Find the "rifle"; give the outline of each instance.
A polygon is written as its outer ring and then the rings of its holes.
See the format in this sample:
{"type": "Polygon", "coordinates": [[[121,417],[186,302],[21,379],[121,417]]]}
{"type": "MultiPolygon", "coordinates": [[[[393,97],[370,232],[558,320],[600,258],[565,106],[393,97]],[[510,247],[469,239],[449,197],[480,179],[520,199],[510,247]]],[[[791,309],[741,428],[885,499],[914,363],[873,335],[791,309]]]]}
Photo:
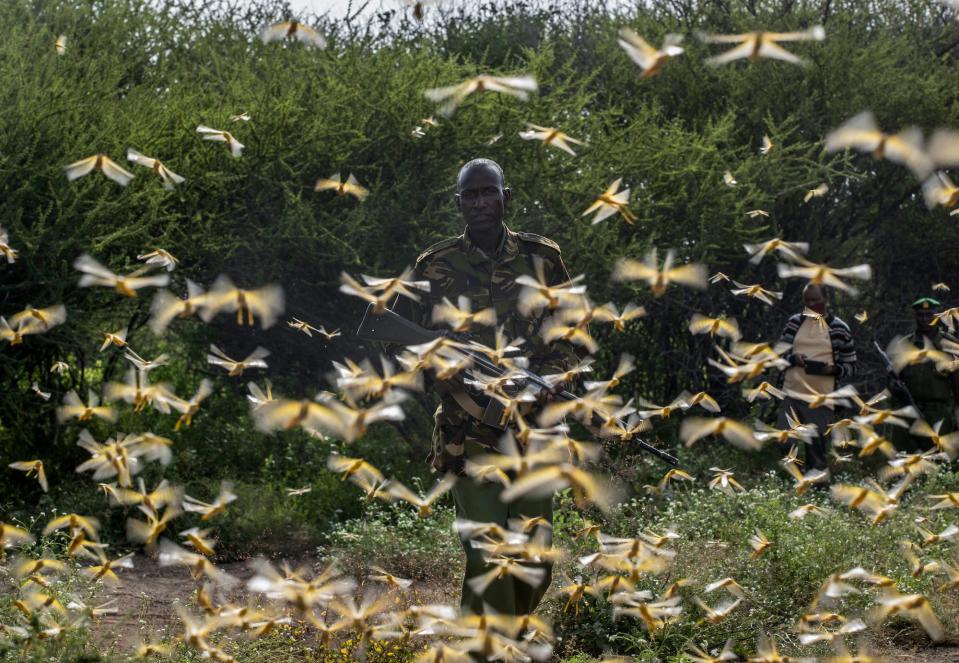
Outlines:
{"type": "MultiPolygon", "coordinates": [[[[373,305],[370,303],[355,335],[362,340],[382,342],[401,345],[419,345],[431,342],[441,337],[448,337],[457,340],[465,340],[455,334],[439,330],[426,329],[390,310],[377,314],[373,312],[373,305]]],[[[491,361],[481,353],[464,347],[456,347],[457,351],[469,356],[480,371],[494,377],[504,376],[509,370],[491,361]]],[[[678,459],[667,452],[659,449],[634,436],[633,440],[639,447],[671,465],[678,465],[678,459]]],[[[541,376],[527,369],[519,369],[525,381],[543,389],[553,389],[552,385],[541,376]]],[[[555,397],[568,401],[578,400],[577,396],[566,390],[562,390],[555,397]]],[[[491,423],[485,415],[483,423],[491,423]]]]}
{"type": "Polygon", "coordinates": [[[915,400],[903,381],[899,378],[895,371],[893,364],[887,353],[883,350],[878,341],[874,340],[873,345],[887,373],[891,385],[901,393],[904,394],[909,404],[916,409],[916,411],[922,414],[915,400]]]}

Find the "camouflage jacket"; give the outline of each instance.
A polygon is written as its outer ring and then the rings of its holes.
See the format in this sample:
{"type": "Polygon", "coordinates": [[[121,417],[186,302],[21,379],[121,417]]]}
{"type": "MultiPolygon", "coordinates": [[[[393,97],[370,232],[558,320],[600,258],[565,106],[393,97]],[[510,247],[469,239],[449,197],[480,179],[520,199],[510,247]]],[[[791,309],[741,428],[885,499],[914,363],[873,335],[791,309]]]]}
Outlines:
{"type": "MultiPolygon", "coordinates": [[[[923,362],[905,366],[898,375],[916,402],[920,404],[937,402],[946,403],[959,403],[959,371],[947,372],[940,372],[932,362],[923,362]]],[[[956,342],[957,338],[945,332],[940,332],[931,338],[932,342],[936,349],[941,349],[941,342],[943,338],[956,342]]],[[[924,338],[917,331],[907,337],[917,347],[922,348],[924,344],[924,338]]]]}
{"type": "MultiPolygon", "coordinates": [[[[469,297],[473,312],[490,306],[496,310],[497,326],[502,326],[507,340],[526,339],[520,350],[529,360],[530,370],[540,373],[560,372],[575,364],[580,357],[568,343],[546,344],[540,335],[540,328],[548,313],[541,311],[525,318],[518,309],[517,302],[522,287],[514,282],[519,275],[536,275],[534,262],[537,257],[543,260],[547,285],[559,284],[570,280],[557,243],[534,233],[515,232],[504,226],[504,233],[494,254],[488,255],[471,240],[467,232],[432,245],[417,258],[413,279],[430,281],[430,291],[417,302],[404,298],[396,303],[394,311],[425,327],[437,329],[440,325],[432,321],[432,307],[446,297],[455,305],[459,296],[469,297]]],[[[446,385],[437,384],[441,402],[435,413],[435,427],[430,463],[438,471],[461,471],[464,441],[468,438],[493,447],[502,433],[475,420],[454,399],[446,385]]],[[[495,345],[495,328],[476,327],[470,332],[477,341],[491,346],[495,345]]],[[[488,402],[487,397],[473,392],[473,399],[481,406],[488,402]]]]}

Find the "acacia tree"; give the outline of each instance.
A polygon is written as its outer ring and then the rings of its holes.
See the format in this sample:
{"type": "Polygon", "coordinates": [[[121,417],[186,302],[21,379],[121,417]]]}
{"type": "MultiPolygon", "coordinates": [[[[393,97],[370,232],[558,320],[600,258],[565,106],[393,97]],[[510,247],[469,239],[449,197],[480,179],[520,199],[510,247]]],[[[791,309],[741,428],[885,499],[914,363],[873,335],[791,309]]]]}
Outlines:
{"type": "MultiPolygon", "coordinates": [[[[844,318],[867,308],[874,322],[855,332],[869,369],[867,343],[874,333],[884,340],[908,323],[903,305],[937,281],[957,284],[956,226],[945,210],[926,210],[916,181],[901,168],[860,155],[822,155],[821,139],[832,128],[863,109],[873,109],[883,127],[958,125],[955,17],[934,1],[731,2],[652,0],[624,10],[584,1],[492,3],[431,14],[422,25],[396,11],[374,16],[365,22],[314,19],[330,43],[324,51],[297,44],[262,44],[256,37],[260,26],[289,14],[281,2],[232,3],[173,0],[161,4],[103,0],[13,0],[0,8],[9,35],[0,46],[0,90],[6,111],[0,117],[0,222],[21,254],[16,264],[0,267],[0,314],[64,301],[69,323],[0,354],[0,451],[18,457],[42,451],[73,463],[73,432],[63,436],[48,406],[39,406],[28,386],[37,380],[59,398],[69,389],[93,387],[123,374],[117,355],[96,353],[100,333],[129,324],[134,345],[145,352],[171,351],[175,358],[163,377],[187,393],[206,369],[202,356],[211,337],[239,353],[261,343],[274,351],[270,366],[290,394],[307,394],[320,385],[330,358],[366,351],[347,335],[326,347],[283,326],[250,333],[220,319],[210,326],[178,321],[163,339],[146,330],[150,294],[122,302],[115,294],[79,289],[71,261],[86,251],[119,272],[134,268],[137,254],[159,245],[182,260],[171,287],[182,293],[185,277],[207,284],[224,272],[245,287],[282,282],[289,314],[349,331],[363,308],[336,292],[340,271],[397,274],[429,243],[462,231],[450,202],[455,173],[466,159],[484,154],[503,163],[516,197],[509,224],[559,241],[571,271],[585,273],[594,300],[644,303],[650,316],[619,336],[600,330],[606,367],[624,350],[636,354],[639,366],[625,390],[668,400],[684,386],[724,388],[705,368],[711,345],[682,331],[692,312],[735,315],[750,339],[773,339],[796,302],[799,283],[776,284],[774,261],[748,266],[741,244],[778,235],[813,242],[812,257],[836,265],[870,262],[876,275],[856,300],[840,295],[832,305],[844,318]],[[680,257],[787,291],[783,304],[771,308],[735,299],[719,285],[702,294],[673,290],[661,299],[608,281],[611,265],[622,256],[639,257],[652,247],[678,249],[680,257]],[[712,69],[702,61],[713,50],[693,38],[694,33],[797,29],[824,24],[827,40],[793,47],[811,63],[803,68],[765,59],[712,69]],[[489,94],[468,100],[453,116],[414,139],[411,129],[436,111],[422,91],[482,73],[533,73],[541,87],[528,103],[489,94]],[[129,146],[160,159],[188,180],[169,192],[143,168],[125,189],[95,174],[69,184],[61,167],[100,151],[120,160],[129,146]],[[684,33],[687,52],[644,81],[615,41],[622,26],[630,26],[656,44],[669,32],[684,33]],[[614,218],[593,227],[580,214],[618,176],[631,188],[635,225],[614,218]],[[576,158],[518,137],[527,122],[557,127],[589,143],[576,158]],[[312,190],[316,178],[338,172],[354,174],[372,193],[364,203],[312,190]],[[240,160],[194,133],[199,123],[233,130],[246,147],[240,160]],[[804,205],[804,192],[825,181],[830,194],[804,205]],[[62,32],[70,38],[65,55],[55,53],[53,39],[62,32]],[[73,367],[59,378],[47,370],[56,359],[73,367]],[[776,145],[767,155],[758,153],[763,134],[776,145]],[[249,113],[251,122],[230,124],[232,114],[249,113]],[[734,172],[738,187],[724,185],[724,171],[734,172]],[[752,209],[764,209],[770,216],[749,218],[752,209]]],[[[197,446],[227,435],[212,418],[191,439],[197,446]]],[[[418,417],[404,431],[425,447],[428,417],[418,417]]]]}

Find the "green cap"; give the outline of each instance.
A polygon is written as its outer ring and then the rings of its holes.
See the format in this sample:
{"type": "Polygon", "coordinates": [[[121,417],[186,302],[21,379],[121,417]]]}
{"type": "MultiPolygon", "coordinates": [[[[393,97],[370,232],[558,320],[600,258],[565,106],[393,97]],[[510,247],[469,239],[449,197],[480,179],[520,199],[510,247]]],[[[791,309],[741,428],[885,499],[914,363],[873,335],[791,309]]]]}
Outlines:
{"type": "Polygon", "coordinates": [[[937,308],[941,307],[941,303],[937,300],[931,297],[923,297],[918,299],[911,304],[912,308],[919,310],[923,310],[937,308]]]}

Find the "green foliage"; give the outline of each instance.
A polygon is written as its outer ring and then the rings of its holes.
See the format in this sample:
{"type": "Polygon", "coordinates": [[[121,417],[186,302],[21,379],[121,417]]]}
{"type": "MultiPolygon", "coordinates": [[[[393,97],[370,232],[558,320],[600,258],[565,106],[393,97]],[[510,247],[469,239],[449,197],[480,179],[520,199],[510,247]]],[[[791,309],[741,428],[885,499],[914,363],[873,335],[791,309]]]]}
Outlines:
{"type": "MultiPolygon", "coordinates": [[[[892,578],[901,592],[926,593],[944,624],[959,620],[959,606],[951,594],[933,591],[941,582],[927,575],[916,579],[902,554],[899,541],[914,539],[914,520],[919,513],[932,518],[932,530],[951,523],[950,517],[927,512],[925,496],[959,481],[959,473],[953,470],[937,473],[916,487],[888,522],[873,528],[862,514],[837,505],[817,490],[798,498],[791,494],[790,487],[774,471],[762,477],[746,492],[733,497],[704,488],[678,489],[663,497],[637,497],[619,507],[602,523],[604,532],[617,536],[633,537],[646,530],[661,533],[670,528],[682,537],[672,547],[678,552],[666,577],[651,577],[636,587],[658,595],[670,582],[686,577],[694,584],[680,590],[684,598],[684,619],[651,636],[638,621],[627,617],[612,621],[612,606],[604,600],[588,599],[577,618],[562,609],[565,598],[557,598],[550,608],[563,643],[561,651],[600,654],[610,645],[616,653],[661,658],[679,653],[689,640],[719,648],[730,635],[750,643],[758,630],[786,635],[812,602],[821,583],[828,576],[859,566],[892,578]],[[745,590],[746,599],[720,624],[697,623],[702,614],[691,602],[698,595],[707,605],[717,605],[727,597],[723,591],[703,595],[702,586],[725,577],[734,577],[745,590]],[[758,558],[752,559],[749,537],[760,529],[774,545],[758,558]],[[829,515],[790,519],[787,514],[798,506],[811,503],[829,510],[829,515]]],[[[553,521],[558,545],[569,549],[571,560],[595,551],[595,541],[572,540],[572,535],[584,525],[579,514],[564,509],[553,521]]],[[[871,592],[846,598],[841,604],[845,615],[862,614],[871,603],[871,592]]],[[[564,570],[555,574],[559,585],[578,575],[590,576],[571,561],[564,570]]],[[[781,643],[784,652],[797,651],[798,642],[787,635],[781,643]]],[[[916,626],[904,621],[898,626],[916,634],[916,626]]],[[[948,554],[948,545],[939,544],[938,554],[948,554]]],[[[839,475],[837,482],[851,481],[855,477],[839,475]]]]}
{"type": "Polygon", "coordinates": [[[437,508],[430,517],[423,519],[417,517],[415,510],[407,505],[383,505],[372,502],[362,517],[345,521],[336,525],[328,534],[328,542],[324,549],[326,555],[345,564],[350,571],[361,574],[372,564],[382,566],[398,576],[412,579],[425,580],[449,586],[463,571],[464,562],[461,545],[453,530],[454,511],[448,507],[437,508]]]}
{"type": "MultiPolygon", "coordinates": [[[[220,552],[227,556],[322,546],[357,571],[376,561],[401,575],[453,585],[462,561],[448,507],[421,521],[407,507],[371,505],[324,467],[331,451],[365,457],[391,477],[424,481],[432,402],[428,396],[397,426],[377,426],[352,445],[289,431],[270,436],[255,432],[245,399],[245,381],[210,374],[204,353],[211,342],[241,357],[258,344],[271,349],[269,376],[282,396],[311,397],[325,386],[329,360],[379,352],[350,338],[363,307],[336,291],[340,272],[396,274],[430,243],[460,231],[451,188],[461,163],[480,154],[503,163],[515,197],[509,225],[558,240],[572,274],[585,273],[593,300],[643,303],[650,315],[620,335],[600,328],[599,374],[627,350],[639,364],[619,393],[668,401],[682,388],[709,388],[731,416],[769,416],[742,403],[738,390],[704,368],[712,343],[682,332],[692,311],[735,316],[750,339],[775,339],[786,315],[795,308],[799,283],[781,283],[786,299],[772,308],[731,298],[720,285],[700,294],[675,289],[656,300],[643,288],[609,283],[610,265],[658,246],[750,282],[775,283],[773,260],[749,267],[740,244],[777,235],[812,242],[812,257],[835,265],[870,262],[875,274],[858,299],[838,294],[830,305],[843,318],[868,308],[870,325],[856,328],[862,387],[870,390],[882,377],[866,343],[906,329],[910,315],[903,305],[936,281],[959,284],[958,229],[944,210],[925,210],[917,182],[901,168],[862,155],[822,155],[820,142],[827,131],[864,109],[874,110],[883,128],[957,126],[957,23],[935,0],[836,0],[824,3],[648,0],[641,8],[612,8],[601,2],[504,2],[440,11],[422,26],[390,10],[362,24],[317,19],[331,46],[322,52],[297,43],[261,44],[256,30],[289,14],[283,3],[257,0],[238,10],[229,1],[11,0],[0,4],[6,36],[0,46],[0,221],[21,256],[13,266],[0,262],[0,314],[64,302],[68,323],[0,353],[0,458],[43,458],[53,484],[47,496],[22,475],[6,472],[0,486],[0,520],[24,520],[36,532],[55,509],[100,515],[104,540],[120,542],[132,509],[112,509],[74,469],[86,456],[75,444],[81,425],[56,423],[54,407],[70,389],[97,391],[126,371],[119,351],[96,352],[104,332],[128,326],[131,345],[146,357],[169,353],[171,361],[153,375],[188,397],[207,376],[217,385],[190,427],[174,431],[174,417],[122,407],[118,427],[90,422],[94,437],[150,430],[175,440],[172,465],[149,464],[140,475],[150,487],[165,477],[195,497],[210,500],[229,479],[240,499],[216,524],[220,552]],[[188,278],[208,286],[222,272],[244,287],[282,283],[288,314],[347,332],[327,345],[280,324],[268,330],[240,328],[224,316],[210,323],[177,319],[163,338],[148,330],[150,291],[128,301],[113,292],[79,288],[72,260],[86,252],[120,273],[134,269],[138,254],[158,246],[180,258],[170,289],[181,294],[188,278]],[[802,28],[818,22],[826,26],[827,41],[792,46],[811,63],[803,68],[765,60],[712,69],[701,62],[713,48],[688,37],[686,53],[646,81],[615,43],[619,28],[628,25],[657,44],[666,34],[802,28]],[[494,94],[479,95],[416,140],[409,131],[436,110],[421,92],[480,73],[534,73],[541,89],[527,104],[494,94]],[[68,183],[62,166],[101,151],[121,161],[128,146],[157,157],[188,180],[170,193],[144,168],[125,189],[96,174],[68,183]],[[639,219],[633,226],[614,218],[594,227],[580,215],[597,194],[621,175],[639,219]],[[517,138],[527,122],[554,126],[588,142],[577,158],[517,138]],[[317,177],[353,172],[372,193],[365,202],[312,191],[317,177]],[[240,160],[194,133],[200,123],[231,130],[247,146],[240,160]],[[831,194],[803,205],[803,193],[825,181],[831,194]],[[63,32],[69,39],[65,56],[54,53],[54,38],[63,32]],[[29,391],[33,381],[54,395],[46,404],[29,391]],[[767,156],[757,152],[764,133],[776,144],[767,156]],[[60,359],[72,367],[62,377],[48,371],[60,359]],[[735,189],[722,184],[727,169],[741,182],[735,189]],[[253,116],[249,123],[229,123],[242,110],[253,116]],[[769,211],[770,218],[746,216],[753,208],[769,211]],[[312,491],[291,498],[286,491],[309,486],[312,491]]],[[[825,573],[860,564],[894,575],[904,589],[926,591],[929,582],[909,577],[897,550],[920,506],[908,503],[880,529],[840,509],[827,519],[788,520],[797,498],[782,498],[782,481],[761,474],[746,495],[733,499],[702,490],[677,489],[666,499],[643,495],[662,470],[623,449],[612,449],[608,470],[636,494],[607,519],[611,531],[625,535],[671,525],[688,540],[675,571],[701,581],[732,574],[748,588],[751,603],[719,627],[698,628],[695,635],[718,645],[728,632],[753,635],[758,624],[777,631],[791,625],[825,573]],[[776,543],[767,554],[750,563],[746,539],[758,527],[776,543]]],[[[608,604],[590,601],[573,620],[554,602],[565,654],[599,653],[599,641],[636,656],[670,660],[694,631],[686,623],[653,638],[630,621],[611,622],[608,604]]],[[[744,478],[771,465],[770,455],[748,455],[702,444],[678,451],[684,467],[701,476],[711,466],[734,467],[744,478]]],[[[78,630],[62,642],[41,642],[30,656],[82,660],[92,649],[78,630]]],[[[579,555],[592,548],[568,537],[584,518],[567,504],[555,516],[558,541],[579,555]]],[[[288,643],[283,634],[251,646],[249,660],[277,660],[288,643]]],[[[943,472],[926,481],[924,491],[954,489],[957,475],[943,472]]],[[[675,445],[675,422],[651,435],[660,444],[675,445]]],[[[10,601],[0,604],[0,622],[11,618],[10,601]]],[[[955,602],[935,607],[955,620],[955,602]]]]}
{"type": "MultiPolygon", "coordinates": [[[[92,639],[89,620],[80,617],[72,628],[65,628],[58,637],[34,637],[27,643],[18,640],[16,636],[5,628],[0,630],[0,661],[7,663],[62,661],[93,662],[114,660],[104,655],[92,639]]],[[[41,620],[35,615],[27,619],[15,605],[19,593],[13,589],[22,582],[13,576],[10,561],[0,554],[0,624],[8,626],[22,626],[35,633],[51,625],[47,621],[41,620]]],[[[57,574],[48,587],[43,590],[66,606],[71,601],[79,601],[89,606],[95,604],[96,592],[76,568],[70,567],[67,571],[57,574]]],[[[40,539],[33,545],[22,549],[23,553],[31,557],[63,558],[68,540],[61,532],[40,539]]],[[[15,523],[19,526],[30,527],[41,523],[47,512],[40,511],[35,514],[35,520],[15,523]]]]}
{"type": "MultiPolygon", "coordinates": [[[[713,291],[700,295],[674,291],[654,301],[642,289],[608,284],[609,267],[620,255],[638,256],[654,245],[757,283],[774,279],[772,262],[748,270],[739,245],[777,233],[813,241],[813,257],[841,264],[868,258],[877,275],[857,303],[839,296],[833,308],[848,319],[857,308],[868,307],[883,339],[906,317],[900,306],[935,281],[954,281],[955,223],[922,207],[917,183],[897,168],[862,157],[822,156],[818,143],[826,131],[866,107],[886,126],[950,124],[957,70],[952,64],[955,25],[935,2],[879,2],[868,12],[850,0],[814,6],[651,2],[648,11],[623,13],[600,4],[505,3],[438,13],[423,26],[375,17],[361,30],[333,20],[319,23],[331,46],[322,52],[296,43],[263,45],[253,35],[283,10],[265,1],[236,13],[225,4],[88,2],[15,0],[0,9],[11,33],[0,49],[5,108],[0,124],[0,216],[22,258],[4,269],[3,312],[64,301],[70,316],[68,324],[0,354],[0,378],[12,388],[0,404],[0,449],[9,456],[43,455],[62,478],[78,460],[75,426],[60,427],[27,387],[35,380],[59,399],[72,387],[84,391],[123,374],[123,360],[94,352],[100,332],[129,325],[132,344],[142,353],[169,352],[174,361],[156,375],[191,393],[206,370],[203,353],[210,340],[239,355],[260,343],[272,349],[271,374],[289,395],[307,395],[322,385],[328,359],[366,351],[346,336],[326,346],[282,326],[247,334],[221,317],[211,328],[180,320],[159,340],[144,328],[150,294],[120,302],[115,293],[78,289],[71,261],[87,251],[115,270],[130,270],[138,253],[159,245],[181,258],[172,289],[182,291],[185,277],[206,284],[226,272],[243,286],[282,282],[289,314],[349,330],[362,308],[334,291],[339,272],[396,273],[430,242],[457,232],[449,187],[460,164],[480,152],[503,162],[516,197],[510,225],[559,240],[572,272],[585,272],[595,301],[639,299],[650,316],[619,337],[600,330],[604,363],[624,349],[636,353],[640,367],[625,390],[668,399],[684,386],[707,386],[736,411],[736,395],[701,369],[711,349],[706,341],[678,333],[692,309],[737,316],[751,338],[773,338],[793,305],[794,284],[787,284],[784,304],[770,309],[713,291]],[[616,30],[626,23],[655,42],[668,31],[737,31],[762,26],[789,29],[816,22],[826,25],[828,40],[793,47],[813,64],[801,68],[767,60],[712,69],[700,63],[709,47],[688,39],[686,54],[646,81],[615,43],[616,30]],[[479,95],[416,141],[409,130],[434,110],[421,91],[481,72],[533,72],[542,90],[525,104],[493,94],[479,95]],[[120,160],[127,146],[161,158],[188,181],[169,193],[143,168],[125,189],[96,174],[69,184],[61,166],[100,150],[120,160]],[[624,176],[640,221],[633,227],[615,219],[594,227],[579,215],[597,193],[617,176],[624,176]],[[556,126],[589,142],[578,159],[516,137],[527,121],[556,126]],[[312,182],[335,171],[353,172],[373,193],[364,203],[311,191],[312,182]],[[232,130],[247,147],[240,160],[193,132],[199,122],[232,130]],[[830,196],[801,205],[804,191],[825,180],[830,196]],[[69,35],[67,54],[58,56],[50,44],[60,32],[69,35]],[[61,378],[47,371],[58,358],[74,367],[61,378]],[[768,156],[757,153],[763,133],[777,145],[768,156]],[[727,168],[740,180],[735,189],[721,183],[727,168]],[[230,115],[250,112],[251,123],[229,124],[230,115]],[[770,211],[770,219],[746,217],[755,207],[770,211]]],[[[264,449],[241,415],[232,429],[218,419],[177,437],[203,462],[215,456],[217,479],[259,468],[250,458],[264,449]]],[[[425,455],[428,424],[424,415],[404,426],[412,459],[425,455]]],[[[208,414],[220,416],[243,389],[220,380],[208,414]]],[[[122,419],[130,428],[169,427],[169,420],[142,416],[122,419]]]]}
{"type": "MultiPolygon", "coordinates": [[[[688,618],[651,636],[636,622],[626,617],[612,622],[609,602],[588,598],[578,616],[562,611],[565,598],[553,593],[544,606],[560,637],[557,655],[568,661],[591,661],[590,656],[613,652],[646,660],[681,661],[681,651],[690,639],[705,647],[720,647],[731,634],[743,642],[739,651],[746,655],[758,629],[778,634],[785,654],[798,651],[788,632],[807,608],[824,577],[858,566],[890,576],[901,591],[927,593],[944,624],[955,623],[959,616],[959,605],[952,594],[932,591],[943,577],[913,578],[900,550],[899,540],[913,538],[913,521],[919,514],[931,518],[930,528],[938,530],[949,522],[949,515],[927,511],[924,495],[954,488],[959,480],[959,471],[941,471],[919,483],[888,522],[873,528],[862,515],[834,505],[819,491],[798,498],[790,494],[788,485],[774,473],[759,477],[750,490],[734,498],[702,488],[676,490],[663,497],[636,497],[605,516],[590,514],[612,535],[635,536],[644,531],[674,530],[682,537],[669,576],[645,579],[638,587],[657,593],[677,578],[689,578],[694,584],[682,590],[688,618]],[[745,588],[746,600],[720,625],[696,624],[700,616],[691,599],[696,595],[712,606],[722,601],[722,591],[703,595],[702,585],[725,576],[733,577],[745,588]],[[811,502],[832,510],[828,516],[792,520],[786,515],[795,507],[811,502]],[[760,528],[774,544],[756,560],[750,559],[749,537],[760,528]]],[[[380,564],[398,575],[415,579],[413,602],[428,603],[454,594],[462,572],[462,555],[451,527],[452,509],[441,505],[429,519],[419,519],[409,507],[371,505],[362,518],[346,520],[332,529],[322,551],[350,572],[364,576],[371,564],[380,564]]],[[[313,647],[309,630],[295,623],[254,642],[236,638],[226,645],[239,660],[348,660],[355,642],[349,638],[328,649],[313,647]]],[[[554,574],[554,591],[584,571],[573,560],[595,550],[595,541],[571,538],[584,524],[584,515],[566,494],[559,499],[554,519],[555,543],[568,553],[554,574]]],[[[41,642],[32,661],[50,655],[70,656],[93,651],[88,630],[78,628],[60,642],[41,642]]],[[[62,576],[53,588],[61,598],[78,594],[89,604],[95,604],[98,593],[75,574],[62,576]]],[[[380,644],[370,660],[408,660],[418,648],[380,644]]],[[[844,599],[841,612],[850,616],[861,614],[871,605],[872,591],[844,599]]],[[[62,536],[41,539],[30,555],[61,555],[66,542],[62,536]]],[[[896,621],[898,642],[922,641],[914,622],[896,621]]],[[[0,622],[14,623],[11,592],[0,603],[0,622]]],[[[193,660],[188,650],[180,645],[173,660],[193,660]]],[[[938,544],[927,555],[948,554],[950,544],[938,544]]],[[[851,476],[839,476],[838,481],[856,480],[851,476]]]]}

